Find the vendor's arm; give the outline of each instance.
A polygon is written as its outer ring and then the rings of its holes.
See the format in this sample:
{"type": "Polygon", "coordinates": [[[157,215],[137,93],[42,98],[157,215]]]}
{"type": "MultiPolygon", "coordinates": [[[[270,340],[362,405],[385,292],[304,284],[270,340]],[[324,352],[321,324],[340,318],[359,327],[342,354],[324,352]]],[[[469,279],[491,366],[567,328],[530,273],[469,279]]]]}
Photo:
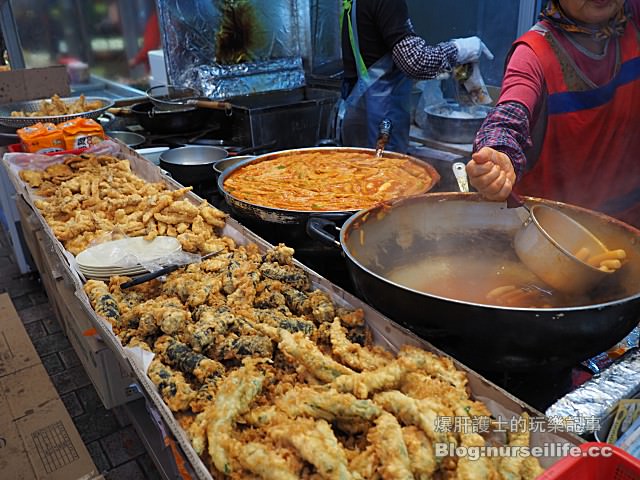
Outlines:
{"type": "Polygon", "coordinates": [[[531,146],[530,126],[536,123],[544,93],[544,79],[541,66],[533,51],[527,45],[520,45],[515,50],[510,60],[504,77],[501,95],[497,105],[488,115],[476,136],[472,159],[467,166],[467,173],[472,186],[490,200],[502,201],[508,197],[515,182],[525,172],[526,162],[524,150],[531,146]]]}
{"type": "Polygon", "coordinates": [[[428,44],[423,38],[414,35],[410,35],[405,37],[394,45],[392,52],[394,63],[409,77],[415,79],[430,79],[435,78],[439,73],[451,71],[457,62],[457,49],[453,42],[446,42],[438,44],[434,46],[428,44]]]}
{"type": "Polygon", "coordinates": [[[394,63],[409,77],[415,79],[431,79],[442,73],[451,71],[454,66],[458,64],[478,62],[483,55],[490,59],[494,59],[493,55],[479,37],[471,37],[455,39],[435,45],[430,45],[421,37],[412,34],[406,36],[394,44],[392,51],[394,63]]]}

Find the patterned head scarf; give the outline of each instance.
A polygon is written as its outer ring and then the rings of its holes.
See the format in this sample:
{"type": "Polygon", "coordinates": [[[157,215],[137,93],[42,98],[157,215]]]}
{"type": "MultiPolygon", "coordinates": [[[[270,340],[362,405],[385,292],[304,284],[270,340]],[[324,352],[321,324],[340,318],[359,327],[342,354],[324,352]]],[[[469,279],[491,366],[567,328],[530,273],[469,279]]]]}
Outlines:
{"type": "Polygon", "coordinates": [[[598,26],[594,26],[578,22],[569,17],[562,9],[558,0],[549,0],[547,5],[540,14],[539,19],[548,21],[558,28],[570,32],[575,32],[587,34],[596,39],[605,39],[622,35],[626,24],[629,18],[625,8],[626,2],[624,2],[619,11],[610,19],[606,25],[598,26]]]}

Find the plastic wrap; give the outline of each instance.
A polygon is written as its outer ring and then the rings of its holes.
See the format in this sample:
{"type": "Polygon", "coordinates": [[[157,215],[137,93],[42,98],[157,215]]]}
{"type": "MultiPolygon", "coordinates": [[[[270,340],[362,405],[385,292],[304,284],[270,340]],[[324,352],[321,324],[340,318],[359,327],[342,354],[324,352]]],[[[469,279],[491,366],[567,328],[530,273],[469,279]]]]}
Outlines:
{"type": "Polygon", "coordinates": [[[335,0],[298,0],[302,16],[304,16],[303,5],[308,3],[309,13],[307,22],[300,21],[302,36],[304,40],[304,34],[308,32],[310,39],[309,45],[302,44],[303,50],[302,54],[304,58],[308,58],[312,72],[325,69],[321,68],[326,65],[337,65],[340,70],[342,69],[341,36],[339,21],[342,2],[335,0]],[[309,29],[305,27],[309,24],[309,29]]]}
{"type": "Polygon", "coordinates": [[[185,265],[200,260],[200,255],[183,251],[179,241],[173,237],[157,237],[149,242],[142,237],[130,237],[119,231],[113,231],[105,234],[90,243],[88,248],[76,256],[76,262],[80,262],[80,255],[91,260],[99,257],[99,268],[107,269],[111,267],[120,268],[142,267],[150,272],[155,272],[169,265],[185,265]],[[166,240],[173,240],[176,244],[174,249],[166,240]],[[95,249],[99,244],[108,248],[95,249]],[[160,240],[164,241],[158,244],[160,240]]]}
{"type": "MultiPolygon", "coordinates": [[[[33,170],[43,170],[52,165],[62,162],[67,155],[75,156],[74,154],[48,155],[37,153],[18,152],[14,153],[5,153],[3,157],[9,164],[12,169],[17,172],[24,169],[33,170]]],[[[109,155],[115,155],[119,153],[121,148],[119,144],[111,140],[105,140],[83,151],[82,154],[109,155]]]]}
{"type": "Polygon", "coordinates": [[[581,417],[602,419],[615,405],[621,399],[633,397],[640,389],[640,351],[634,350],[602,372],[559,400],[548,408],[545,413],[550,417],[581,417]]]}
{"type": "Polygon", "coordinates": [[[220,99],[260,92],[300,87],[304,85],[304,71],[302,66],[299,33],[299,14],[296,0],[197,0],[188,2],[184,0],[158,0],[158,8],[169,83],[196,88],[209,98],[220,99]],[[222,48],[226,43],[222,34],[226,31],[234,31],[243,39],[241,48],[222,48]],[[245,13],[237,24],[229,27],[229,17],[240,18],[223,14],[230,8],[241,8],[245,13]]]}

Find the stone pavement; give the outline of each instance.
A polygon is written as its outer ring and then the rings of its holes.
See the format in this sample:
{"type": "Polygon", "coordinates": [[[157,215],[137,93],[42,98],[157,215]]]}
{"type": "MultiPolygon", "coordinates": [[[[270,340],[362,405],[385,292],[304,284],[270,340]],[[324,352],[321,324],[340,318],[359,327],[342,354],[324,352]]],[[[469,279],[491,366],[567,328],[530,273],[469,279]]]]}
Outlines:
{"type": "Polygon", "coordinates": [[[118,408],[106,411],[73,349],[63,332],[49,304],[45,291],[38,274],[21,275],[15,261],[8,237],[0,223],[0,293],[8,292],[17,311],[49,375],[77,428],[97,468],[107,480],[144,480],[161,478],[129,420],[126,412],[118,408]]]}

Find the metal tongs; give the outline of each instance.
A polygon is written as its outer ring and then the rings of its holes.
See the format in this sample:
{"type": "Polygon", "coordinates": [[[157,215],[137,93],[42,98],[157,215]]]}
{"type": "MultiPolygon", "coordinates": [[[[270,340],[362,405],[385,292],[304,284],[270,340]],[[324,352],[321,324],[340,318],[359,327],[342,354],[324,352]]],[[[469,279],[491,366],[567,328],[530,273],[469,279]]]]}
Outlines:
{"type": "Polygon", "coordinates": [[[141,275],[127,282],[123,283],[120,287],[122,289],[126,289],[146,282],[179,269],[195,263],[199,263],[224,251],[224,248],[204,255],[193,261],[181,264],[175,264],[169,265],[158,270],[141,275]]]}

